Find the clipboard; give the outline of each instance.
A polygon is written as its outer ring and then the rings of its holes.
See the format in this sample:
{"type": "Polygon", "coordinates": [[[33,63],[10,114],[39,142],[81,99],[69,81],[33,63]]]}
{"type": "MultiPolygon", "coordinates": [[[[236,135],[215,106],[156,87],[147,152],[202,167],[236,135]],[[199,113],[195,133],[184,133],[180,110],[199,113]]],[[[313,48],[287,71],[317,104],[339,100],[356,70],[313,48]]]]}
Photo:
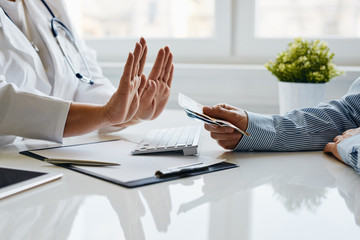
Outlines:
{"type": "Polygon", "coordinates": [[[137,144],[122,140],[117,139],[113,140],[91,143],[40,149],[24,151],[20,152],[20,154],[40,160],[44,161],[47,157],[73,157],[90,158],[99,161],[103,159],[120,163],[120,166],[103,166],[99,167],[89,166],[61,165],[57,165],[77,172],[128,188],[132,188],[169,181],[228,169],[239,167],[235,164],[226,162],[222,160],[209,158],[201,156],[184,156],[178,153],[170,153],[152,154],[144,156],[132,155],[129,150],[134,148],[137,144]],[[210,165],[208,168],[203,170],[164,178],[159,178],[155,176],[155,172],[160,169],[169,168],[197,162],[203,162],[210,165]]]}

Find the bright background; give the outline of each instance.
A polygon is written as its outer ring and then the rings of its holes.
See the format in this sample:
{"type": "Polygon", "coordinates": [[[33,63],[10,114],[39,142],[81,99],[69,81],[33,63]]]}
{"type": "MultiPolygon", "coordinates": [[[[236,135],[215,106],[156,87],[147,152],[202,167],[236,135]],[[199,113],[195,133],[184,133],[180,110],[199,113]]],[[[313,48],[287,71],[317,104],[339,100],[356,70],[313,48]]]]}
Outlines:
{"type": "Polygon", "coordinates": [[[332,51],[336,54],[335,61],[338,66],[347,71],[346,75],[332,80],[327,87],[327,99],[336,98],[343,95],[353,80],[360,74],[360,1],[356,0],[130,0],[67,0],[69,9],[79,34],[83,36],[91,47],[97,50],[99,59],[106,75],[116,84],[122,71],[121,69],[128,52],[132,50],[136,40],[142,35],[147,39],[149,47],[149,69],[158,49],[165,45],[170,45],[175,57],[175,76],[172,94],[168,107],[177,108],[176,98],[178,92],[182,92],[206,104],[225,102],[253,111],[268,113],[278,113],[277,80],[263,67],[267,61],[276,57],[277,53],[285,49],[288,43],[295,37],[302,37],[310,39],[319,39],[327,41],[332,51]]]}

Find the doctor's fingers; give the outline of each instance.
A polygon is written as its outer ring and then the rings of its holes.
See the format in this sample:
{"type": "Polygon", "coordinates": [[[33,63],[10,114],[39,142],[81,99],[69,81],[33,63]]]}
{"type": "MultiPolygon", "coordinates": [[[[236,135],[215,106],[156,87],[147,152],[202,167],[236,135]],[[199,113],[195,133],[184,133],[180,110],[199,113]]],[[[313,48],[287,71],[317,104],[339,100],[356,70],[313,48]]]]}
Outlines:
{"type": "Polygon", "coordinates": [[[161,73],[162,67],[164,63],[165,54],[165,50],[164,49],[160,49],[158,53],[155,61],[151,71],[148,78],[152,80],[157,80],[159,77],[161,73]]]}
{"type": "Polygon", "coordinates": [[[170,50],[171,49],[167,46],[164,48],[165,52],[165,56],[161,71],[159,79],[163,81],[164,76],[166,71],[166,67],[171,53],[170,50]]]}
{"type": "Polygon", "coordinates": [[[174,65],[172,64],[170,72],[170,75],[167,81],[167,84],[170,89],[171,87],[171,86],[173,78],[174,69],[174,65]]]}
{"type": "Polygon", "coordinates": [[[121,78],[119,85],[119,89],[123,89],[123,86],[129,86],[129,85],[131,81],[131,74],[133,69],[134,61],[134,55],[131,53],[129,53],[127,61],[124,68],[124,71],[121,78]]]}
{"type": "Polygon", "coordinates": [[[131,73],[131,79],[135,79],[135,73],[137,77],[138,76],[137,74],[139,67],[139,63],[141,59],[142,49],[142,48],[141,44],[137,42],[135,45],[134,54],[133,52],[134,56],[134,66],[131,73]]]}
{"type": "Polygon", "coordinates": [[[139,76],[141,76],[143,72],[145,65],[147,55],[148,47],[147,49],[147,44],[145,38],[141,37],[140,39],[140,43],[142,47],[142,52],[140,58],[139,66],[137,72],[135,73],[139,76]]]}
{"type": "Polygon", "coordinates": [[[153,104],[155,95],[156,94],[157,86],[155,81],[153,80],[148,80],[147,84],[142,92],[141,99],[141,103],[145,103],[149,105],[153,104]]]}
{"type": "Polygon", "coordinates": [[[172,77],[171,79],[171,74],[173,74],[174,67],[173,64],[173,56],[171,52],[168,59],[168,60],[165,66],[164,73],[163,77],[161,78],[163,82],[167,84],[170,88],[171,85],[171,83],[172,77]]]}
{"type": "Polygon", "coordinates": [[[140,85],[138,89],[138,93],[140,97],[143,95],[145,89],[148,88],[149,82],[146,78],[145,74],[142,74],[141,77],[141,81],[140,85]]]}
{"type": "Polygon", "coordinates": [[[145,45],[144,47],[143,45],[143,50],[139,64],[138,70],[137,73],[138,76],[141,76],[143,73],[146,61],[146,60],[148,49],[147,45],[145,45]]]}

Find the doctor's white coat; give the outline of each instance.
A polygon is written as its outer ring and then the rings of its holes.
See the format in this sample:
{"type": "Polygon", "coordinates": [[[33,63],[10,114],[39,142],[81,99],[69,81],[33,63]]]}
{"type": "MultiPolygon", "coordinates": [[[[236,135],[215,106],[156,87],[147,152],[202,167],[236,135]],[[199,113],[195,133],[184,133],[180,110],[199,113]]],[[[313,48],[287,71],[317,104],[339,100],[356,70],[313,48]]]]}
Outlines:
{"type": "MultiPolygon", "coordinates": [[[[0,126],[0,145],[12,142],[16,136],[62,142],[65,123],[71,101],[100,104],[104,104],[115,90],[111,83],[104,77],[96,59],[95,53],[85,45],[83,41],[78,38],[66,12],[65,3],[61,0],[48,0],[47,2],[57,18],[61,20],[72,32],[89,66],[95,83],[91,85],[78,80],[67,64],[51,32],[50,23],[52,16],[40,0],[18,0],[14,2],[6,0],[0,0],[0,126]],[[38,53],[35,49],[34,45],[38,48],[38,53]],[[8,18],[5,12],[10,16],[8,18]]],[[[69,51],[69,55],[75,63],[79,63],[78,69],[81,65],[77,53],[69,51]]]]}

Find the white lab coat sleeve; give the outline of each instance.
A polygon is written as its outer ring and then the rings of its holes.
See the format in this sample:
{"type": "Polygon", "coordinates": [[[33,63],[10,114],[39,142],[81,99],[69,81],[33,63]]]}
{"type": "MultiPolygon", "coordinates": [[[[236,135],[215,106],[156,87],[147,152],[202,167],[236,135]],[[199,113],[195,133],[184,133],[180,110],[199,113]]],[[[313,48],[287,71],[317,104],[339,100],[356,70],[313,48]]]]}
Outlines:
{"type": "Polygon", "coordinates": [[[0,137],[6,135],[13,135],[28,138],[47,140],[58,142],[62,142],[65,124],[70,106],[70,102],[46,96],[46,95],[31,93],[19,90],[14,84],[7,83],[2,76],[0,79],[0,137]]]}

